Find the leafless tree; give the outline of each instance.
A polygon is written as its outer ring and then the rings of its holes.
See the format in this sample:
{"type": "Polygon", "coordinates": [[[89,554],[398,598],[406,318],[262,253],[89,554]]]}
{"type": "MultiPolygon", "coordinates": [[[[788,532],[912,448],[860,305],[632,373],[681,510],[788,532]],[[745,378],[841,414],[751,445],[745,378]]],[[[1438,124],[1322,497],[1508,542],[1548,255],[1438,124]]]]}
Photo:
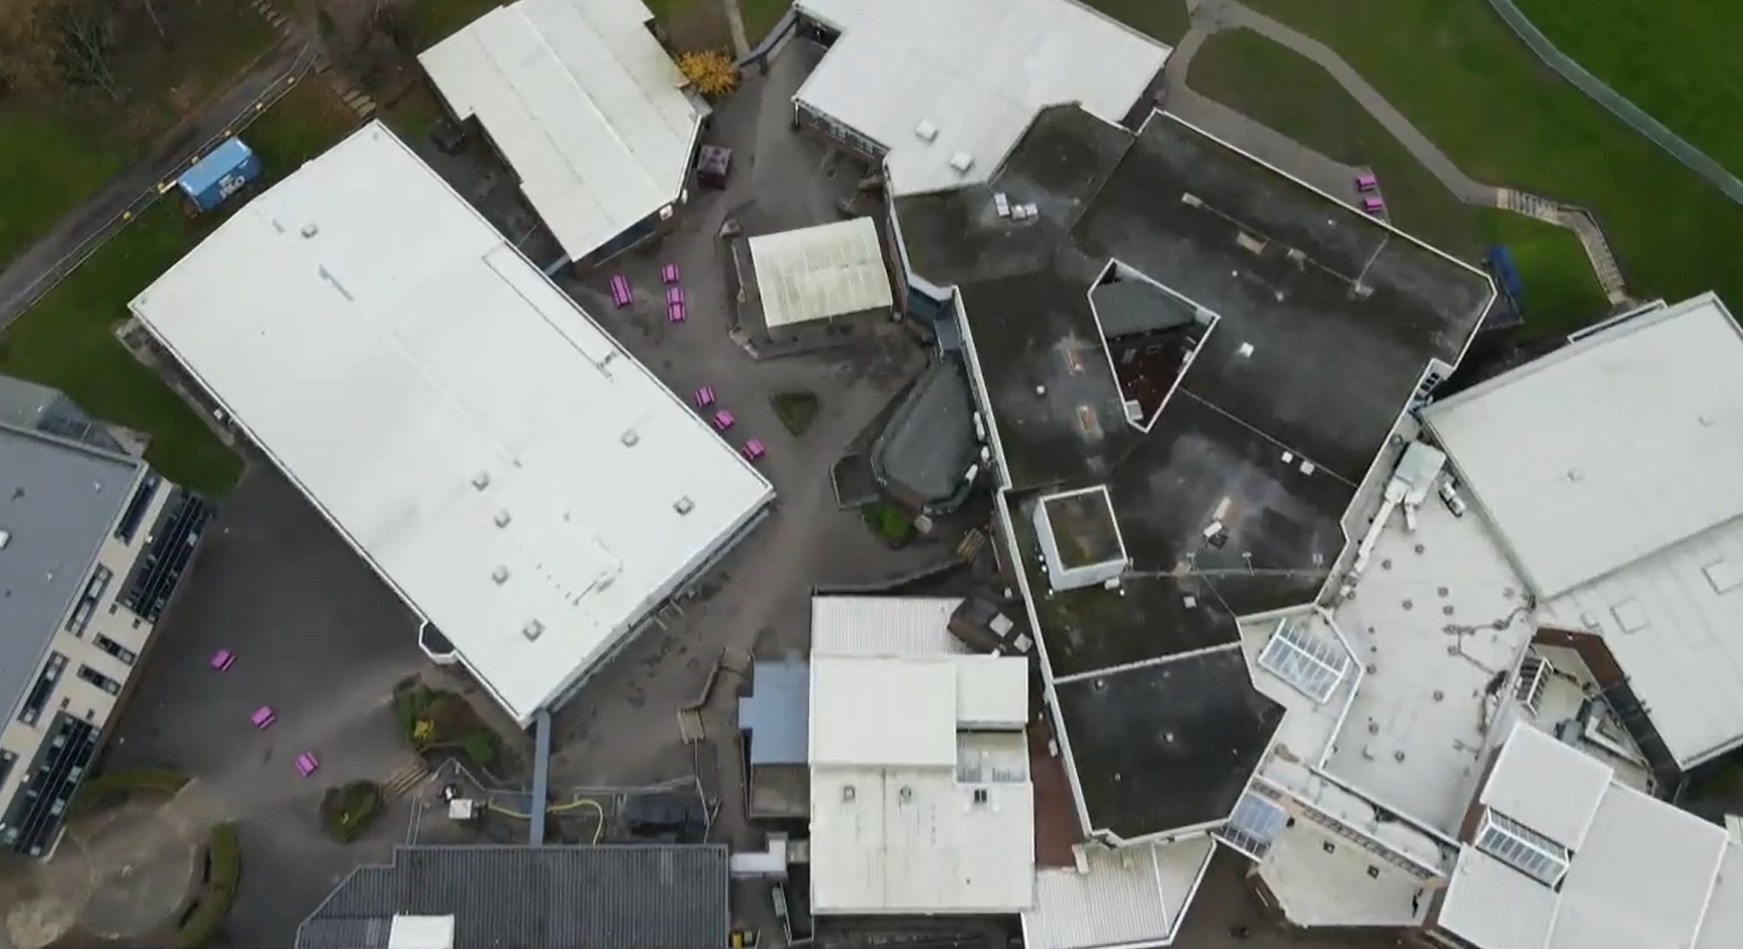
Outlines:
{"type": "Polygon", "coordinates": [[[60,61],[70,83],[94,86],[101,89],[113,99],[119,101],[122,96],[110,65],[111,41],[108,25],[100,10],[92,10],[75,3],[63,3],[53,8],[53,27],[60,54],[60,61]]]}

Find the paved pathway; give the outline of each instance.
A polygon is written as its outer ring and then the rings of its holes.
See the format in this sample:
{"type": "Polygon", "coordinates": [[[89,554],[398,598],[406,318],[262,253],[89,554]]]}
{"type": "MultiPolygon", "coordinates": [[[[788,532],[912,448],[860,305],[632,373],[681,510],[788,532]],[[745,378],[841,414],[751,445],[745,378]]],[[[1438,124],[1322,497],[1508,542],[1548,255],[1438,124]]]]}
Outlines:
{"type": "Polygon", "coordinates": [[[1164,87],[1170,110],[1196,125],[1340,197],[1351,198],[1352,169],[1304,147],[1244,115],[1204,97],[1188,86],[1190,62],[1209,35],[1224,29],[1247,28],[1303,56],[1325,69],[1338,83],[1456,197],[1471,205],[1503,208],[1571,229],[1581,242],[1599,282],[1613,304],[1621,305],[1629,300],[1623,279],[1600,225],[1588,211],[1473,180],[1330,47],[1235,0],[1188,0],[1192,25],[1165,67],[1164,87]]]}

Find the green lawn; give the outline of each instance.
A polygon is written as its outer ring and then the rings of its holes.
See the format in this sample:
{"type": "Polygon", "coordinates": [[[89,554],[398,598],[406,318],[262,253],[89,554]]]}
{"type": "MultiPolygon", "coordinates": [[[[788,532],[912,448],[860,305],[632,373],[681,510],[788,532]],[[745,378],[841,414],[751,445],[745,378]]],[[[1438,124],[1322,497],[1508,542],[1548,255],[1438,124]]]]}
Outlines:
{"type": "MultiPolygon", "coordinates": [[[[148,369],[136,362],[111,335],[116,325],[127,318],[127,304],[220,222],[217,216],[188,219],[176,200],[161,200],[111,240],[0,337],[0,371],[60,388],[94,416],[149,433],[152,439],[147,458],[168,477],[200,491],[223,495],[240,472],[240,461],[223,446],[196,415],[148,369]]],[[[298,86],[242,134],[261,158],[269,180],[287,173],[326,149],[356,122],[321,83],[310,81],[298,86]]]]}
{"type": "Polygon", "coordinates": [[[1604,315],[1609,307],[1576,237],[1564,229],[1495,208],[1475,208],[1459,201],[1324,70],[1303,57],[1248,30],[1218,32],[1208,39],[1190,66],[1189,86],[1342,163],[1371,166],[1381,181],[1392,221],[1402,230],[1475,264],[1491,242],[1508,245],[1527,287],[1528,333],[1567,331],[1604,315]]]}
{"type": "Polygon", "coordinates": [[[1743,178],[1743,128],[1736,119],[1743,114],[1743,58],[1737,57],[1737,40],[1743,36],[1743,4],[1729,0],[1516,0],[1516,4],[1558,47],[1607,84],[1739,176],[1743,178]]]}
{"type": "Polygon", "coordinates": [[[124,96],[119,103],[96,91],[61,92],[53,95],[17,93],[0,99],[0,235],[0,263],[7,261],[48,230],[60,215],[91,194],[185,115],[210,100],[272,43],[272,33],[258,13],[241,0],[206,0],[159,5],[174,45],[166,46],[151,36],[134,31],[111,63],[124,96]]]}
{"type": "Polygon", "coordinates": [[[1743,269],[1735,266],[1736,248],[1743,245],[1743,210],[1540,65],[1482,0],[1247,0],[1247,4],[1331,45],[1470,175],[1493,184],[1535,192],[1593,208],[1606,228],[1634,294],[1678,299],[1717,289],[1737,311],[1743,311],[1743,269]]]}
{"type": "Polygon", "coordinates": [[[1185,0],[1084,0],[1085,4],[1127,24],[1161,41],[1172,45],[1178,43],[1188,30],[1190,25],[1185,0]]]}
{"type": "Polygon", "coordinates": [[[792,0],[738,0],[748,41],[753,48],[762,41],[792,6],[792,0]]]}

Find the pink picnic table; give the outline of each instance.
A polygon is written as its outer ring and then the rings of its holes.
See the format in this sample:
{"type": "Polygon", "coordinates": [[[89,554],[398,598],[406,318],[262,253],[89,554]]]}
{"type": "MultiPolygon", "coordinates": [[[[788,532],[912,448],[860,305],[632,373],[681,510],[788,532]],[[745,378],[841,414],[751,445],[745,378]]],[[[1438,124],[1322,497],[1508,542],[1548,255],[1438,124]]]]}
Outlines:
{"type": "Polygon", "coordinates": [[[716,429],[723,432],[731,428],[735,423],[735,419],[731,412],[723,409],[717,412],[713,418],[713,424],[716,429]]]}
{"type": "Polygon", "coordinates": [[[667,284],[676,284],[679,280],[680,275],[678,266],[676,264],[668,263],[661,268],[661,277],[663,282],[667,284]]]}
{"type": "Polygon", "coordinates": [[[276,714],[271,707],[262,705],[251,716],[251,721],[257,729],[266,729],[276,721],[276,714]]]}
{"type": "Polygon", "coordinates": [[[295,760],[295,766],[300,776],[306,778],[313,774],[321,765],[312,752],[306,752],[297,756],[295,760]]]}
{"type": "Polygon", "coordinates": [[[682,323],[686,320],[685,305],[681,300],[676,302],[670,302],[668,305],[668,316],[669,322],[675,324],[682,323]]]}
{"type": "Polygon", "coordinates": [[[697,408],[707,408],[715,403],[716,397],[713,389],[709,386],[702,386],[695,391],[692,398],[694,403],[697,408]]]}
{"type": "Polygon", "coordinates": [[[212,668],[219,671],[224,671],[228,669],[233,665],[235,658],[234,654],[230,651],[226,649],[219,649],[212,656],[209,663],[212,668]]]}
{"type": "Polygon", "coordinates": [[[765,446],[758,439],[752,438],[747,441],[742,449],[742,454],[747,460],[754,461],[763,456],[766,452],[765,446]]]}
{"type": "Polygon", "coordinates": [[[615,274],[610,279],[610,290],[613,301],[618,308],[626,307],[631,303],[632,297],[628,280],[621,274],[615,274]]]}

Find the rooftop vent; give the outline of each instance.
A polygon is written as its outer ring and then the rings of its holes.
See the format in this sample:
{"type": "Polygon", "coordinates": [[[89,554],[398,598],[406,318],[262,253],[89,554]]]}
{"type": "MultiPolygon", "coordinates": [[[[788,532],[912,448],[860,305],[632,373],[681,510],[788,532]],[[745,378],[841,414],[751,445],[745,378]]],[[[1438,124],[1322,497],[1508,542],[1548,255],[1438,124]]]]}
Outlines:
{"type": "Polygon", "coordinates": [[[913,789],[909,786],[902,786],[899,791],[899,797],[901,801],[905,803],[911,801],[913,797],[913,789]]]}
{"type": "Polygon", "coordinates": [[[1251,343],[1243,342],[1238,349],[1238,355],[1243,358],[1247,358],[1252,356],[1254,352],[1254,347],[1251,343]]]}
{"type": "MultiPolygon", "coordinates": [[[[1702,568],[1705,576],[1716,593],[1723,594],[1736,589],[1740,584],[1740,579],[1735,569],[1726,560],[1719,560],[1702,568]]],[[[0,530],[0,548],[4,548],[8,536],[6,532],[0,530]]]]}
{"type": "Polygon", "coordinates": [[[966,152],[957,152],[950,157],[950,166],[959,173],[965,174],[973,167],[974,159],[972,155],[966,152]]]}
{"type": "Polygon", "coordinates": [[[10,531],[0,530],[0,549],[3,549],[7,547],[11,539],[11,535],[10,531]]]}
{"type": "Polygon", "coordinates": [[[917,139],[929,143],[935,141],[939,133],[938,127],[929,120],[923,119],[915,126],[914,133],[917,139]]]}
{"type": "Polygon", "coordinates": [[[545,627],[541,621],[535,619],[528,622],[523,628],[522,633],[523,637],[530,641],[538,639],[544,631],[545,627]]]}
{"type": "Polygon", "coordinates": [[[634,447],[639,441],[639,435],[632,429],[624,432],[620,439],[623,445],[627,447],[634,447]]]}
{"type": "Polygon", "coordinates": [[[694,507],[694,503],[689,497],[685,496],[676,500],[673,505],[674,510],[680,515],[686,515],[692,511],[694,507]]]}
{"type": "Polygon", "coordinates": [[[509,511],[505,509],[497,512],[494,518],[494,523],[500,528],[505,528],[512,522],[512,517],[509,511]]]}
{"type": "Polygon", "coordinates": [[[492,570],[492,578],[495,583],[499,585],[505,584],[510,575],[508,568],[505,566],[499,565],[492,570]]]}
{"type": "Polygon", "coordinates": [[[319,231],[318,226],[311,222],[302,227],[300,232],[303,238],[311,238],[317,235],[319,231]]]}
{"type": "Polygon", "coordinates": [[[1012,209],[1008,196],[1002,192],[994,194],[994,203],[997,214],[1002,218],[1009,218],[1012,209]]]}
{"type": "Polygon", "coordinates": [[[1236,236],[1236,245],[1252,254],[1263,254],[1268,242],[1243,232],[1239,232],[1236,236]]]}
{"type": "Polygon", "coordinates": [[[1199,197],[1189,192],[1183,192],[1180,199],[1182,203],[1192,207],[1203,207],[1203,202],[1199,197]]]}
{"type": "Polygon", "coordinates": [[[854,802],[856,795],[856,791],[854,785],[844,785],[841,791],[842,800],[849,803],[854,802]]]}
{"type": "Polygon", "coordinates": [[[480,471],[471,478],[471,483],[477,490],[481,491],[487,488],[490,483],[490,477],[488,471],[480,471]]]}

